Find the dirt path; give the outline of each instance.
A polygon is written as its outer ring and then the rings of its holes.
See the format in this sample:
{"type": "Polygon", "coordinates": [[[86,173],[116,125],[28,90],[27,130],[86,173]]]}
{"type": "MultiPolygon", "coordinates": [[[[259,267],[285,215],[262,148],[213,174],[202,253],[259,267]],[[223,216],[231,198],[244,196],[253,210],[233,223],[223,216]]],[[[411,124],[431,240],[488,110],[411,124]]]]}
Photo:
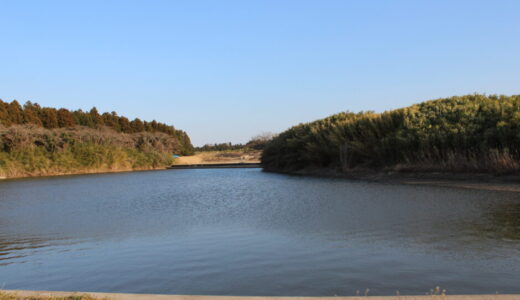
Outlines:
{"type": "Polygon", "coordinates": [[[175,159],[174,164],[181,164],[185,165],[196,164],[215,164],[230,163],[228,164],[237,163],[260,163],[260,152],[256,151],[242,152],[244,151],[212,151],[210,152],[199,152],[194,155],[190,156],[183,156],[175,159]]]}

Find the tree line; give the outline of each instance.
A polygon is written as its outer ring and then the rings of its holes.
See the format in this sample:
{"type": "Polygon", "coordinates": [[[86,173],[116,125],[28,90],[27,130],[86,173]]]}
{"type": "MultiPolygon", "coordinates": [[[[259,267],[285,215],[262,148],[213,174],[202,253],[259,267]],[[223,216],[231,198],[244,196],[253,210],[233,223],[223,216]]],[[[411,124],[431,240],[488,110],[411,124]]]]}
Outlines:
{"type": "Polygon", "coordinates": [[[243,144],[233,144],[231,142],[225,143],[205,144],[204,146],[196,147],[195,150],[199,152],[214,151],[227,151],[242,150],[246,148],[247,147],[243,144]]]}
{"type": "Polygon", "coordinates": [[[182,154],[191,154],[194,150],[188,135],[184,131],[175,129],[174,127],[154,120],[150,122],[143,121],[138,118],[131,120],[123,116],[119,116],[116,112],[107,112],[100,114],[96,108],[94,107],[87,112],[80,110],[70,111],[64,108],[41,107],[39,104],[28,101],[22,106],[18,101],[14,100],[9,103],[0,100],[0,124],[8,127],[13,125],[30,124],[50,129],[61,128],[67,128],[77,126],[85,126],[91,128],[109,127],[117,132],[124,133],[155,132],[159,132],[164,133],[176,138],[182,146],[182,154]]]}
{"type": "Polygon", "coordinates": [[[280,134],[267,144],[262,155],[262,162],[265,169],[276,171],[295,171],[308,168],[327,168],[347,172],[357,169],[447,171],[520,172],[520,95],[505,96],[472,94],[428,101],[408,107],[381,113],[369,112],[343,112],[324,119],[295,126],[280,134]]]}
{"type": "Polygon", "coordinates": [[[266,144],[275,137],[275,134],[268,132],[264,132],[264,133],[254,136],[245,144],[238,143],[233,145],[231,142],[223,143],[207,144],[203,146],[194,148],[197,151],[225,151],[248,150],[259,150],[259,151],[263,150],[266,144]]]}

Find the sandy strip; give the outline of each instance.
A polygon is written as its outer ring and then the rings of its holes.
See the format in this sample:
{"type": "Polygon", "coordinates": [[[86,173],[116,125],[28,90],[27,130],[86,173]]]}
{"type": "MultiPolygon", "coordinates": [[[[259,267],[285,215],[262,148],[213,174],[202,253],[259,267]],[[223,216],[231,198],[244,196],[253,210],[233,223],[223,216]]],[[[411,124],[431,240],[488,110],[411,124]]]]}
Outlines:
{"type": "Polygon", "coordinates": [[[413,296],[388,296],[350,297],[278,297],[256,296],[215,296],[193,295],[170,295],[146,294],[103,293],[67,292],[43,291],[11,290],[2,290],[6,293],[11,293],[26,297],[35,296],[56,296],[85,295],[87,294],[95,297],[112,299],[117,300],[121,299],[138,300],[144,300],[148,299],[157,300],[222,300],[226,299],[235,300],[295,300],[299,299],[304,300],[520,300],[520,295],[449,295],[445,296],[441,295],[413,296]]]}

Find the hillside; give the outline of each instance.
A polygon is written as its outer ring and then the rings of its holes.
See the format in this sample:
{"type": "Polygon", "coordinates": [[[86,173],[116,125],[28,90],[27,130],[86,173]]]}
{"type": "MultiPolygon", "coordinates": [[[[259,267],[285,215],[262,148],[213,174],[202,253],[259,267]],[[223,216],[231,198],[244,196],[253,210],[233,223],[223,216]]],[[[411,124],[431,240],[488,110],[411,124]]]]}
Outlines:
{"type": "Polygon", "coordinates": [[[360,170],[466,172],[481,172],[497,174],[520,172],[520,96],[489,96],[475,94],[428,101],[408,107],[380,113],[368,112],[353,113],[345,112],[320,120],[295,126],[282,133],[266,145],[261,162],[267,171],[294,172],[301,170],[328,169],[344,173],[360,170]]]}
{"type": "Polygon", "coordinates": [[[172,154],[188,155],[194,152],[188,134],[171,126],[154,121],[148,122],[137,119],[130,121],[125,117],[119,116],[115,112],[99,114],[95,108],[87,112],[44,107],[28,102],[23,107],[16,101],[7,103],[0,100],[0,177],[19,177],[66,174],[88,173],[160,168],[169,165],[173,162],[172,154]]]}

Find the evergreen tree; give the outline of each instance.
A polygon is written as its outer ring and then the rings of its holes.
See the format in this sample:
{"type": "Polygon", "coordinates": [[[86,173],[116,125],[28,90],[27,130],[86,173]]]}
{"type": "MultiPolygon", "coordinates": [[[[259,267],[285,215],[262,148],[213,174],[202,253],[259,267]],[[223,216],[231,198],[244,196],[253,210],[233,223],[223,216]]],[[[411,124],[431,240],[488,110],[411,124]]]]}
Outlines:
{"type": "Polygon", "coordinates": [[[102,118],[97,110],[96,106],[95,108],[94,106],[89,112],[90,119],[92,123],[92,126],[90,127],[98,127],[104,125],[103,119],[102,118]]]}
{"type": "Polygon", "coordinates": [[[11,123],[8,110],[8,104],[0,100],[0,124],[4,125],[5,126],[10,126],[11,124],[11,123]]]}
{"type": "Polygon", "coordinates": [[[14,100],[8,105],[7,109],[9,118],[11,123],[14,124],[23,124],[24,122],[24,116],[22,108],[18,101],[14,100]]]}
{"type": "Polygon", "coordinates": [[[28,101],[24,104],[23,110],[24,112],[24,123],[30,124],[34,124],[42,127],[42,123],[39,116],[39,113],[41,109],[38,104],[33,104],[32,102],[28,101]]]}
{"type": "Polygon", "coordinates": [[[58,118],[56,109],[46,107],[42,109],[42,114],[41,118],[43,126],[50,129],[59,127],[58,118]]]}
{"type": "Polygon", "coordinates": [[[132,132],[132,128],[131,128],[129,120],[125,117],[119,117],[119,124],[121,132],[127,133],[131,133],[132,132]]]}
{"type": "Polygon", "coordinates": [[[61,127],[72,127],[76,125],[76,123],[72,113],[69,110],[62,108],[57,111],[57,116],[58,126],[61,127]]]}
{"type": "Polygon", "coordinates": [[[141,119],[135,118],[131,123],[132,132],[141,132],[145,131],[144,123],[140,120],[141,119]]]}

